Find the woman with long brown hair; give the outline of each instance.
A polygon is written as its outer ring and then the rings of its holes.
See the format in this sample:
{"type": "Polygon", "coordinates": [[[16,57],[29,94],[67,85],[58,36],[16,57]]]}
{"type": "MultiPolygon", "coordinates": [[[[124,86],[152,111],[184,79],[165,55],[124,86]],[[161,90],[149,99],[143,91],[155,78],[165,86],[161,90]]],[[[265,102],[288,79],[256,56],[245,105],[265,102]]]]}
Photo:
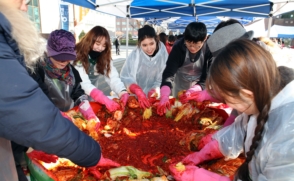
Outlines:
{"type": "Polygon", "coordinates": [[[82,79],[81,85],[87,95],[90,95],[95,101],[106,105],[107,109],[111,111],[115,111],[119,108],[119,104],[118,104],[104,95],[102,91],[98,89],[98,79],[99,75],[104,75],[105,80],[113,91],[119,96],[121,100],[125,105],[127,101],[129,96],[124,85],[121,81],[118,73],[116,69],[113,65],[111,54],[111,44],[109,35],[107,30],[103,27],[99,26],[95,26],[82,38],[80,42],[76,44],[77,58],[74,62],[75,67],[79,72],[82,79]]]}
{"type": "Polygon", "coordinates": [[[175,168],[173,164],[170,168],[177,180],[212,180],[230,181],[228,177],[221,176],[198,167],[196,165],[207,160],[219,158],[224,156],[228,159],[232,159],[238,157],[240,153],[244,152],[246,157],[245,161],[238,170],[235,176],[235,180],[292,180],[294,177],[294,152],[292,151],[294,144],[294,92],[293,69],[285,67],[277,67],[275,62],[270,53],[253,41],[241,39],[232,42],[224,48],[216,58],[211,66],[209,76],[206,82],[206,86],[210,95],[222,101],[242,113],[236,118],[234,123],[218,131],[213,137],[212,141],[207,144],[200,152],[193,153],[187,156],[182,162],[189,165],[186,171],[179,173],[175,168]]]}

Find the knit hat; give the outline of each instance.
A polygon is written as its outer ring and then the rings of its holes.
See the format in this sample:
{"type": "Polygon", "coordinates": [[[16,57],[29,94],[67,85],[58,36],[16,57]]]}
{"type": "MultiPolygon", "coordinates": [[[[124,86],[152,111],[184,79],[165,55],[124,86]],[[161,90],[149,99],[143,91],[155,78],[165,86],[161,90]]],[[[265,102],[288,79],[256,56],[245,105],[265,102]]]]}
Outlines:
{"type": "Polygon", "coordinates": [[[61,30],[56,30],[50,33],[47,44],[47,53],[48,57],[51,57],[58,61],[76,60],[75,42],[75,38],[74,38],[73,34],[65,30],[59,29],[61,30]]]}
{"type": "Polygon", "coordinates": [[[156,37],[156,33],[153,27],[149,26],[150,25],[145,25],[144,27],[139,29],[138,32],[138,39],[141,40],[146,36],[149,37],[156,37]]]}
{"type": "Polygon", "coordinates": [[[207,41],[208,46],[213,56],[215,57],[221,50],[223,48],[227,45],[232,41],[236,39],[243,38],[250,39],[250,41],[253,37],[254,32],[252,31],[245,32],[247,31],[238,23],[234,23],[234,24],[229,25],[221,28],[212,34],[207,41]]]}

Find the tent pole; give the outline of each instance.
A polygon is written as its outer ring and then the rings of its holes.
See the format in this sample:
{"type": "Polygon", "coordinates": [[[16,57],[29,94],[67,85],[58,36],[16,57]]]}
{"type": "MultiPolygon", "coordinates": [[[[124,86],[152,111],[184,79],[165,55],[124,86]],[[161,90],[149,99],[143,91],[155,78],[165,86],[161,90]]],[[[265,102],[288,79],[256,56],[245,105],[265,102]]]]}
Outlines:
{"type": "Polygon", "coordinates": [[[126,57],[128,57],[128,51],[129,37],[129,19],[127,16],[127,29],[126,33],[127,31],[126,40],[126,57]]]}
{"type": "Polygon", "coordinates": [[[268,20],[268,26],[267,37],[270,38],[270,32],[272,24],[272,16],[270,16],[268,20]]]}

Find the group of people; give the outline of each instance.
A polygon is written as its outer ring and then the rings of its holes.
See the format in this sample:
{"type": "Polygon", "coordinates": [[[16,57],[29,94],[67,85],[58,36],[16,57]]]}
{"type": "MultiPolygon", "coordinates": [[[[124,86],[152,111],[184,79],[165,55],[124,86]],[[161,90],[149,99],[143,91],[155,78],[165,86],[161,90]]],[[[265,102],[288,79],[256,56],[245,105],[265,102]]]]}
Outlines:
{"type": "Polygon", "coordinates": [[[32,23],[20,10],[26,10],[26,0],[0,1],[0,70],[1,77],[0,112],[0,179],[12,181],[18,180],[10,140],[17,146],[29,147],[69,159],[78,165],[87,167],[120,165],[103,157],[99,144],[76,128],[62,113],[77,105],[85,119],[99,121],[89,104],[89,100],[101,103],[110,111],[121,109],[120,104],[108,98],[98,87],[98,77],[102,76],[125,106],[130,94],[135,94],[141,107],[146,109],[151,106],[148,98],[158,94],[160,101],[157,107],[157,113],[162,115],[170,108],[169,95],[177,96],[178,91],[187,90],[179,98],[183,103],[191,99],[191,93],[198,95],[193,97],[196,101],[208,100],[226,103],[235,110],[226,122],[226,126],[215,134],[205,138],[206,145],[201,151],[190,154],[182,161],[186,166],[186,171],[178,171],[172,163],[169,169],[176,180],[190,181],[203,180],[230,180],[227,178],[197,167],[200,162],[221,157],[235,158],[244,151],[246,160],[236,173],[235,180],[291,180],[294,168],[292,163],[293,153],[291,149],[293,145],[293,115],[294,94],[292,90],[294,85],[294,71],[286,67],[278,67],[270,52],[252,40],[253,32],[247,32],[239,22],[232,19],[220,23],[208,39],[206,25],[200,22],[192,22],[186,27],[183,37],[175,42],[171,40],[167,42],[173,45],[169,53],[165,44],[160,41],[159,37],[151,26],[146,25],[138,30],[138,46],[127,58],[119,75],[113,64],[111,56],[111,44],[109,35],[106,29],[100,26],[95,26],[76,44],[74,36],[65,30],[55,30],[49,36],[45,53],[40,44],[40,38],[32,23]]]}

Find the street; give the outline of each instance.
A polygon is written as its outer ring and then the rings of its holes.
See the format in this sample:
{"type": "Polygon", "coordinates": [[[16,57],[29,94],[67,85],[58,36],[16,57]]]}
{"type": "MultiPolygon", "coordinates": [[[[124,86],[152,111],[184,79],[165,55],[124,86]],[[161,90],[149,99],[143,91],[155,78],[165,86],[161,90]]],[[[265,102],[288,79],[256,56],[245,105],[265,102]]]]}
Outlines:
{"type": "MultiPolygon", "coordinates": [[[[125,45],[121,45],[120,48],[120,55],[116,55],[116,50],[114,45],[113,45],[111,50],[112,54],[113,63],[116,68],[119,74],[120,72],[122,67],[126,59],[126,47],[125,45]]],[[[109,85],[105,82],[104,77],[105,76],[99,76],[99,82],[98,89],[102,91],[106,96],[110,96],[111,89],[110,89],[109,85]]],[[[137,47],[135,46],[128,46],[128,55],[137,47]]]]}

